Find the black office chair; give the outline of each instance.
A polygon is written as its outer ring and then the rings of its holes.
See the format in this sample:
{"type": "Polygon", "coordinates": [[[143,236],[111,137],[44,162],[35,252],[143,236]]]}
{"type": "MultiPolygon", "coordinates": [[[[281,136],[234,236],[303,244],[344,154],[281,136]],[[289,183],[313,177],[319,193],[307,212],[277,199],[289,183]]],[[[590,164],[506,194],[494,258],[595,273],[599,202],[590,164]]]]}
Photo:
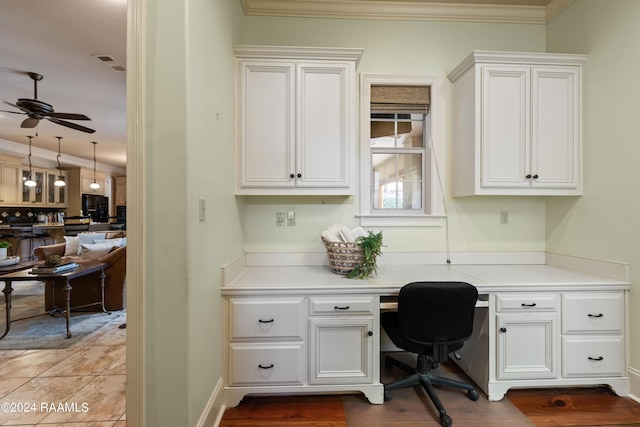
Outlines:
{"type": "Polygon", "coordinates": [[[472,333],[475,307],[478,293],[476,288],[468,283],[456,282],[413,282],[402,287],[399,294],[397,311],[381,313],[381,324],[393,343],[403,350],[417,354],[417,367],[413,368],[389,356],[385,360],[385,367],[389,369],[396,366],[412,375],[384,386],[385,401],[391,399],[390,390],[421,384],[439,412],[441,425],[447,427],[452,424],[452,419],[446,412],[432,385],[438,385],[457,388],[467,391],[468,398],[474,401],[480,397],[472,385],[451,379],[440,377],[431,373],[440,363],[447,360],[449,354],[459,350],[472,333]]]}

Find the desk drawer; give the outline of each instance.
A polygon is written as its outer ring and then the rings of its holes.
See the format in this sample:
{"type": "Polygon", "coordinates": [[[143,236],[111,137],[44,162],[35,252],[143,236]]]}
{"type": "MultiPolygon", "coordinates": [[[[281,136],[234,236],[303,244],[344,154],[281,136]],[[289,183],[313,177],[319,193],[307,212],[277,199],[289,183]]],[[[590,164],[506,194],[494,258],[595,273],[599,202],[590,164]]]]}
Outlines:
{"type": "Polygon", "coordinates": [[[310,298],[310,315],[372,315],[374,311],[379,309],[378,298],[371,296],[343,296],[345,297],[310,298]]]}
{"type": "Polygon", "coordinates": [[[559,295],[554,293],[515,293],[511,294],[500,294],[496,295],[496,310],[500,312],[519,311],[556,311],[558,307],[559,295]]]}
{"type": "Polygon", "coordinates": [[[280,338],[303,339],[306,323],[306,307],[304,298],[276,298],[272,299],[242,298],[230,298],[229,303],[231,326],[230,339],[253,338],[280,338]]]}
{"type": "Polygon", "coordinates": [[[303,369],[306,366],[303,361],[304,357],[303,343],[292,343],[290,344],[275,344],[271,345],[251,344],[230,344],[229,385],[265,384],[281,384],[298,385],[303,384],[305,376],[303,369]]]}
{"type": "Polygon", "coordinates": [[[621,333],[623,325],[623,315],[624,311],[623,294],[620,292],[609,292],[607,293],[578,293],[574,294],[568,293],[562,295],[562,329],[563,333],[621,333]]]}
{"type": "Polygon", "coordinates": [[[597,337],[581,336],[562,337],[562,373],[564,377],[588,377],[621,376],[624,374],[624,361],[622,336],[613,336],[597,337]]]}

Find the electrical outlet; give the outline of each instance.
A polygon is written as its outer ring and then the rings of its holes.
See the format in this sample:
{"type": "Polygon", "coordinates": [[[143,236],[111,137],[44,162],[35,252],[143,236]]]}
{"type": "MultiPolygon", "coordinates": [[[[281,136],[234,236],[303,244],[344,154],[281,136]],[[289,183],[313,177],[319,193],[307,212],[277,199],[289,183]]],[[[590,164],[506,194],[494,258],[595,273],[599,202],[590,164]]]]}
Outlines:
{"type": "Polygon", "coordinates": [[[277,212],[276,215],[276,226],[280,227],[284,227],[285,225],[285,213],[283,212],[277,212]]]}
{"type": "Polygon", "coordinates": [[[509,222],[509,212],[507,211],[501,211],[500,214],[500,224],[503,225],[507,225],[509,222]]]}

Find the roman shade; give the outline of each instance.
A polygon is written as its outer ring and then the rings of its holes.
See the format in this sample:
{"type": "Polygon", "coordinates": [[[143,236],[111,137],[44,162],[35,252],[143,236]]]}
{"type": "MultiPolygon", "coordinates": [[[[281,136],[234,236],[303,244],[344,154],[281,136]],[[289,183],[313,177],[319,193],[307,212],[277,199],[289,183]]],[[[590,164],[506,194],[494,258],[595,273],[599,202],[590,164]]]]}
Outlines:
{"type": "Polygon", "coordinates": [[[394,114],[398,114],[397,119],[404,120],[408,120],[411,113],[416,114],[425,114],[428,112],[430,103],[430,86],[386,85],[371,85],[371,102],[370,106],[371,116],[371,138],[375,138],[407,133],[411,132],[411,123],[406,121],[399,121],[394,124],[394,114]],[[377,119],[392,119],[391,121],[375,120],[377,119]]]}

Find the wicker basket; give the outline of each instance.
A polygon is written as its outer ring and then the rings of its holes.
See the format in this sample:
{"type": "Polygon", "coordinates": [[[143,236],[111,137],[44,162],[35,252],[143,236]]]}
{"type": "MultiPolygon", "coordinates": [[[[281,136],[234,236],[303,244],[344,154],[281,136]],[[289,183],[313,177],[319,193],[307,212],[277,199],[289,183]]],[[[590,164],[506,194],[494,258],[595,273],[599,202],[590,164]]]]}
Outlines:
{"type": "Polygon", "coordinates": [[[348,273],[361,263],[363,256],[361,249],[357,243],[345,242],[336,242],[327,240],[323,237],[322,237],[333,272],[337,274],[344,275],[348,273]]]}

